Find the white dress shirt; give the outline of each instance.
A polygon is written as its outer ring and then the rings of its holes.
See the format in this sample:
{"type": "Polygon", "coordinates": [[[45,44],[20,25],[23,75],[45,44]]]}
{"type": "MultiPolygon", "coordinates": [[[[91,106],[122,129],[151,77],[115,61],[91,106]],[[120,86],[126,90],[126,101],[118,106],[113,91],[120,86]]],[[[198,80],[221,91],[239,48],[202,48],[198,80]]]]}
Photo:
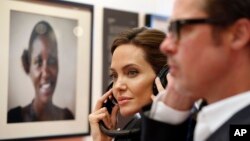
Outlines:
{"type": "Polygon", "coordinates": [[[199,113],[197,118],[197,122],[194,133],[194,141],[203,141],[205,140],[213,133],[225,122],[236,113],[243,108],[250,104],[250,90],[246,92],[242,93],[211,104],[207,106],[204,107],[199,113]]]}
{"type": "MultiPolygon", "coordinates": [[[[250,104],[250,91],[249,91],[242,93],[217,102],[204,107],[199,113],[197,118],[197,122],[194,133],[194,141],[204,141],[226,121],[233,115],[241,109],[250,104]]],[[[182,122],[187,119],[190,113],[190,111],[178,111],[169,107],[162,102],[161,99],[166,91],[163,91],[154,99],[152,107],[150,111],[150,118],[159,121],[171,124],[177,124],[182,122]]]]}

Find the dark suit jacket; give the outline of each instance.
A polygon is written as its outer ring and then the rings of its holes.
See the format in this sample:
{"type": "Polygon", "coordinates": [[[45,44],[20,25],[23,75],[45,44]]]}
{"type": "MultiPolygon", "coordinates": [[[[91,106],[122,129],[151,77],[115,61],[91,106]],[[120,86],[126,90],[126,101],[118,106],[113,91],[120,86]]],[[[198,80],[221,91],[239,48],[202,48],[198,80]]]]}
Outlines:
{"type": "MultiPolygon", "coordinates": [[[[188,137],[191,133],[193,136],[193,132],[189,129],[193,129],[195,125],[195,122],[190,122],[191,117],[183,123],[178,125],[172,125],[161,122],[156,121],[148,118],[146,114],[142,117],[142,128],[141,141],[154,141],[152,140],[159,141],[191,141],[194,139],[188,137]]],[[[243,125],[249,124],[250,126],[250,105],[249,105],[244,108],[235,114],[220,127],[211,135],[208,137],[207,141],[230,141],[229,136],[230,138],[229,134],[230,124],[245,124],[243,125]]],[[[216,119],[216,114],[215,117],[216,119]]]]}
{"type": "Polygon", "coordinates": [[[234,115],[228,120],[212,134],[207,140],[208,141],[230,141],[230,140],[229,136],[230,137],[229,133],[230,125],[233,124],[242,125],[240,124],[245,125],[250,125],[250,105],[247,106],[238,112],[234,115]]]}
{"type": "Polygon", "coordinates": [[[142,122],[141,141],[171,141],[171,139],[174,141],[185,141],[188,134],[189,120],[187,120],[183,123],[178,125],[172,125],[161,122],[148,118],[147,114],[146,113],[143,117],[142,115],[142,122]]]}

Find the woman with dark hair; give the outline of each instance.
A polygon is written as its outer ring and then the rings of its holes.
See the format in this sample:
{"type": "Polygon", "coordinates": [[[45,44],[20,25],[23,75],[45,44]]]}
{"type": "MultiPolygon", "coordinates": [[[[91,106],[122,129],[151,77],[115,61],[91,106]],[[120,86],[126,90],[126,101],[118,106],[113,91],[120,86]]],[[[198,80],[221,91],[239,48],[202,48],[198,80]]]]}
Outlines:
{"type": "MultiPolygon", "coordinates": [[[[163,32],[153,29],[142,27],[144,28],[135,28],[124,32],[119,35],[114,41],[111,48],[112,58],[110,70],[110,75],[112,79],[113,83],[112,88],[101,97],[97,102],[94,110],[89,116],[89,120],[91,128],[91,134],[94,141],[111,141],[112,137],[107,136],[106,134],[102,133],[99,127],[99,122],[102,121],[106,127],[113,130],[118,122],[116,118],[118,110],[122,116],[126,117],[134,115],[138,115],[142,108],[151,103],[152,101],[151,97],[153,93],[153,87],[154,81],[157,75],[162,68],[166,66],[167,60],[165,56],[160,52],[159,47],[165,36],[163,32]],[[104,108],[102,104],[106,103],[108,98],[113,97],[117,100],[117,102],[110,113],[105,106],[104,108]]],[[[139,118],[136,120],[131,121],[126,125],[125,125],[124,129],[140,128],[141,122],[139,118]]],[[[138,141],[140,140],[140,135],[139,133],[132,136],[123,137],[121,138],[116,136],[115,140],[138,141]]]]}
{"type": "Polygon", "coordinates": [[[42,121],[61,120],[65,120],[74,119],[74,117],[70,110],[66,108],[63,109],[53,104],[52,98],[54,93],[57,82],[57,78],[59,69],[58,62],[58,53],[56,37],[54,32],[52,28],[48,23],[44,21],[40,21],[34,27],[31,35],[29,43],[29,47],[23,51],[22,57],[22,61],[23,67],[27,75],[29,75],[33,83],[35,91],[35,97],[31,103],[24,107],[19,106],[8,111],[8,123],[23,122],[42,121]]]}

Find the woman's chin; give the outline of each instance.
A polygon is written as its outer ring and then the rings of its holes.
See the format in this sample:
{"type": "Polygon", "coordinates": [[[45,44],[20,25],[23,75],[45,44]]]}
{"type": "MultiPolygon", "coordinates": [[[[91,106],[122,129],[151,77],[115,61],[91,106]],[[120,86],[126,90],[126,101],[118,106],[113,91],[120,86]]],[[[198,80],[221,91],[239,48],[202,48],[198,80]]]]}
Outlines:
{"type": "Polygon", "coordinates": [[[120,114],[125,117],[130,116],[131,116],[137,113],[137,112],[129,110],[124,109],[120,109],[120,114]]]}
{"type": "Polygon", "coordinates": [[[42,94],[38,97],[41,97],[39,98],[42,103],[47,104],[45,103],[50,103],[52,100],[52,95],[54,94],[50,94],[46,93],[48,94],[42,94]]]}

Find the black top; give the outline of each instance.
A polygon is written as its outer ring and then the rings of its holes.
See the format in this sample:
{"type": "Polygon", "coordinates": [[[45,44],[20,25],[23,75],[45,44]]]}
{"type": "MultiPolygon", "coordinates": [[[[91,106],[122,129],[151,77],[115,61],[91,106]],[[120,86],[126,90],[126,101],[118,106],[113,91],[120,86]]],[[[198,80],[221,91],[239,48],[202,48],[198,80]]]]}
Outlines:
{"type": "MultiPolygon", "coordinates": [[[[8,121],[6,122],[11,123],[26,122],[30,122],[39,121],[39,120],[36,113],[35,112],[32,107],[32,104],[30,104],[24,107],[19,106],[14,108],[10,110],[9,109],[8,116],[8,121]]],[[[59,120],[69,120],[74,119],[74,117],[70,110],[66,108],[63,109],[55,106],[53,106],[53,115],[51,116],[52,118],[46,121],[59,120]]]]}
{"type": "MultiPolygon", "coordinates": [[[[142,122],[141,118],[139,118],[135,116],[135,117],[126,124],[122,130],[136,129],[140,129],[141,127],[141,120],[142,122]]],[[[141,132],[137,132],[137,133],[127,137],[119,138],[115,138],[115,141],[140,141],[140,138],[141,132]]]]}

